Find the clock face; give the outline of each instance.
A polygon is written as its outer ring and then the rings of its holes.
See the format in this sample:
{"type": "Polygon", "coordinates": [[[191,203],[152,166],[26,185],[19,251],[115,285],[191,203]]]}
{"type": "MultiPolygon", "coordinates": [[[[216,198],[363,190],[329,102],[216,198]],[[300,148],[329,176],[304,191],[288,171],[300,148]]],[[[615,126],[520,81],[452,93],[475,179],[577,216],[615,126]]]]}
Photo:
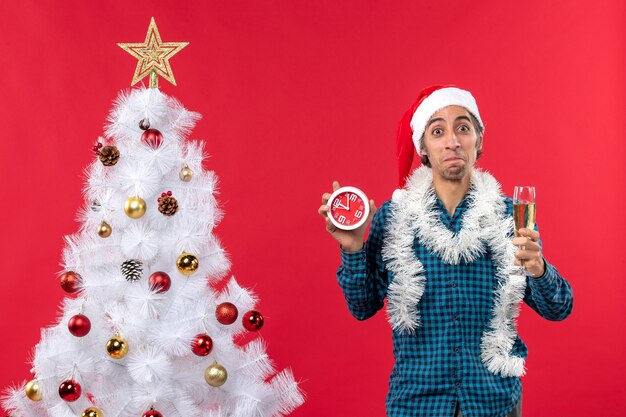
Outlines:
{"type": "Polygon", "coordinates": [[[366,220],[369,214],[369,201],[362,191],[354,187],[341,187],[332,194],[328,201],[329,210],[328,214],[331,221],[336,227],[346,230],[352,230],[361,226],[366,220]]]}

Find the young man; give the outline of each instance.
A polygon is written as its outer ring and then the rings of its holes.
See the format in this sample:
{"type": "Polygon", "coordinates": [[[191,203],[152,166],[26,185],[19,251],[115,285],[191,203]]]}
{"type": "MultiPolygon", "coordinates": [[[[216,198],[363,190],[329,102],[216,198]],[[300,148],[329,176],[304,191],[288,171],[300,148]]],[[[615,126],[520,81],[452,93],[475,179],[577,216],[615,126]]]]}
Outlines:
{"type": "Polygon", "coordinates": [[[502,195],[499,184],[491,175],[476,168],[475,163],[481,152],[484,127],[474,97],[467,91],[448,86],[426,88],[400,122],[397,141],[401,188],[377,211],[372,199],[369,221],[358,230],[346,231],[335,228],[327,217],[329,193],[323,194],[319,214],[326,218],[326,230],[340,243],[342,260],[337,276],[350,311],[359,320],[367,319],[380,310],[386,296],[393,335],[395,364],[390,378],[386,412],[391,417],[420,416],[449,416],[486,417],[521,416],[521,379],[528,350],[516,333],[514,322],[522,300],[547,320],[563,320],[571,313],[573,297],[570,285],[542,256],[538,230],[521,229],[514,238],[511,199],[502,195]],[[423,165],[408,176],[415,149],[419,152],[423,165]],[[512,265],[525,265],[527,276],[512,274],[512,265]],[[364,242],[365,229],[372,222],[368,241],[364,242]]]}

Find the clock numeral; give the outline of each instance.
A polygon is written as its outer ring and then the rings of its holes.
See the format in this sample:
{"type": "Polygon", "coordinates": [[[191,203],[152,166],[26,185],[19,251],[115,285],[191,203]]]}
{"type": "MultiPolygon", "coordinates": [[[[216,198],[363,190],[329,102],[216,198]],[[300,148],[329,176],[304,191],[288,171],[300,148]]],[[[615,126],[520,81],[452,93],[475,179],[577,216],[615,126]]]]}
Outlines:
{"type": "Polygon", "coordinates": [[[339,223],[344,224],[346,220],[346,217],[342,215],[340,217],[339,215],[338,222],[341,222],[339,223]]]}
{"type": "Polygon", "coordinates": [[[364,213],[360,210],[356,210],[354,214],[355,217],[359,219],[363,216],[364,213]]]}
{"type": "Polygon", "coordinates": [[[350,194],[349,196],[349,200],[355,202],[353,201],[357,201],[357,195],[355,194],[350,194]]]}
{"type": "Polygon", "coordinates": [[[341,202],[339,198],[338,198],[333,201],[333,207],[336,208],[340,206],[341,204],[341,202]]]}

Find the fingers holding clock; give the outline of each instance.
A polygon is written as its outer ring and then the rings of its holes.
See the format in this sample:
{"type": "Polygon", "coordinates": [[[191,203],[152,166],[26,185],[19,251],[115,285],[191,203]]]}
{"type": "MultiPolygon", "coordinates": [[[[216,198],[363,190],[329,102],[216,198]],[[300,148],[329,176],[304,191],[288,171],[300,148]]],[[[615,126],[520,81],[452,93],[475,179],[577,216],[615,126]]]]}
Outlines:
{"type": "Polygon", "coordinates": [[[370,199],[369,202],[369,212],[367,224],[369,224],[372,220],[376,211],[377,211],[377,208],[373,199],[370,199]]]}
{"type": "Polygon", "coordinates": [[[318,212],[321,216],[327,218],[330,207],[324,204],[319,207],[318,212]]]}
{"type": "MultiPolygon", "coordinates": [[[[322,196],[322,204],[326,205],[332,193],[324,193],[322,196]]],[[[333,181],[332,185],[333,189],[333,192],[340,188],[340,185],[338,181],[333,181]]]]}
{"type": "Polygon", "coordinates": [[[326,216],[325,220],[326,226],[326,230],[332,234],[338,231],[339,230],[332,222],[328,216],[326,216]]]}
{"type": "MultiPolygon", "coordinates": [[[[322,205],[319,207],[318,212],[321,216],[326,218],[327,220],[327,224],[331,221],[329,220],[328,219],[328,212],[330,208],[327,205],[329,199],[332,193],[323,193],[322,198],[322,205]]],[[[338,181],[333,181],[332,185],[333,189],[333,192],[340,188],[340,185],[338,181]]]]}

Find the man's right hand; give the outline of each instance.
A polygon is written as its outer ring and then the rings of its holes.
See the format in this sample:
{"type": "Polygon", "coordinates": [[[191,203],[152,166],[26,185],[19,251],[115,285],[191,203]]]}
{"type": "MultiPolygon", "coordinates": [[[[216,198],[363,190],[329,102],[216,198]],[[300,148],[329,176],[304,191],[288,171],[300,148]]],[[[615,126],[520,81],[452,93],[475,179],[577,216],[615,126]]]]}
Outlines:
{"type": "MultiPolygon", "coordinates": [[[[317,212],[325,219],[326,229],[331,235],[341,246],[346,252],[355,252],[360,250],[363,248],[365,231],[371,222],[376,211],[376,207],[373,200],[369,200],[370,210],[369,215],[365,223],[357,229],[351,230],[343,230],[336,227],[328,217],[328,212],[330,208],[327,204],[332,193],[324,193],[322,196],[322,204],[317,212]]],[[[333,183],[333,192],[340,188],[340,185],[336,180],[333,183]]]]}

